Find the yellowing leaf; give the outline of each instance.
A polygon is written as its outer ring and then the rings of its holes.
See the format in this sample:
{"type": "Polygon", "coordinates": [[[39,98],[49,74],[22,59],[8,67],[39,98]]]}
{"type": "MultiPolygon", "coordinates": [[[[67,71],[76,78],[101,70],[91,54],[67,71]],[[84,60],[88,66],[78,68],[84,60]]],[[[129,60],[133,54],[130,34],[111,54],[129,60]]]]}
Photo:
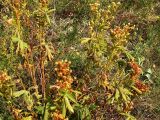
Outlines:
{"type": "Polygon", "coordinates": [[[84,38],[82,39],[81,40],[81,44],[83,44],[87,43],[92,39],[90,38],[84,38]]]}
{"type": "Polygon", "coordinates": [[[12,39],[13,42],[15,43],[21,40],[17,37],[13,36],[12,39]]]}
{"type": "Polygon", "coordinates": [[[123,89],[124,93],[127,95],[133,95],[128,89],[124,88],[123,89]]]}
{"type": "Polygon", "coordinates": [[[17,91],[13,92],[13,96],[15,97],[19,97],[24,94],[28,94],[28,91],[24,90],[19,90],[21,91],[17,91]]]}
{"type": "Polygon", "coordinates": [[[76,101],[73,95],[68,93],[66,93],[66,95],[72,102],[76,103],[76,101]]]}
{"type": "Polygon", "coordinates": [[[126,103],[127,99],[122,87],[119,87],[119,90],[121,94],[122,98],[126,103]]]}
{"type": "Polygon", "coordinates": [[[66,113],[66,106],[63,102],[62,110],[62,114],[65,119],[66,113]]]}
{"type": "Polygon", "coordinates": [[[73,107],[71,105],[68,98],[65,96],[64,97],[64,98],[66,106],[71,113],[74,113],[73,107]]]}
{"type": "Polygon", "coordinates": [[[46,18],[48,23],[49,23],[50,26],[51,22],[51,21],[48,15],[46,13],[46,18]]]}
{"type": "Polygon", "coordinates": [[[115,98],[117,101],[120,96],[119,90],[117,88],[115,94],[115,98]]]}
{"type": "Polygon", "coordinates": [[[52,53],[54,52],[50,50],[53,48],[50,48],[52,47],[46,44],[45,45],[46,51],[46,55],[50,61],[51,61],[53,57],[52,53]]]}
{"type": "Polygon", "coordinates": [[[23,117],[22,120],[32,120],[32,116],[27,116],[29,117],[23,117]]]}
{"type": "Polygon", "coordinates": [[[138,94],[142,94],[142,91],[141,91],[137,88],[133,86],[132,87],[138,94]]]}

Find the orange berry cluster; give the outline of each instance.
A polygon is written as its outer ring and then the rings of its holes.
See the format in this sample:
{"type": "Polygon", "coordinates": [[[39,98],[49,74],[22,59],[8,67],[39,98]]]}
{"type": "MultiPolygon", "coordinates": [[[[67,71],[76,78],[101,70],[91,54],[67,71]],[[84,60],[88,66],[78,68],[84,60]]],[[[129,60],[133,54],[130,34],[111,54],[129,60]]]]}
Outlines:
{"type": "Polygon", "coordinates": [[[2,72],[0,72],[0,85],[4,83],[4,82],[10,78],[7,74],[8,73],[2,72]]]}
{"type": "Polygon", "coordinates": [[[149,86],[143,83],[141,83],[143,82],[139,80],[139,77],[142,72],[142,69],[138,66],[140,65],[137,65],[134,61],[130,61],[132,62],[129,62],[129,64],[133,70],[133,72],[131,76],[131,79],[134,80],[135,84],[136,89],[137,88],[142,92],[146,92],[149,88],[149,86]]]}
{"type": "Polygon", "coordinates": [[[56,64],[55,72],[56,71],[58,78],[56,84],[58,86],[60,87],[58,88],[67,89],[71,89],[71,85],[73,81],[73,79],[71,75],[72,71],[71,69],[70,71],[70,66],[71,62],[66,60],[61,60],[59,61],[58,61],[54,64],[56,64]]]}
{"type": "Polygon", "coordinates": [[[126,24],[128,25],[123,26],[123,28],[121,28],[118,26],[117,26],[113,29],[111,29],[111,33],[114,35],[116,39],[125,39],[130,35],[129,31],[135,28],[135,26],[130,26],[130,24],[126,24]]]}
{"type": "Polygon", "coordinates": [[[134,105],[134,104],[131,100],[131,102],[126,103],[126,105],[125,105],[123,110],[124,112],[128,112],[132,110],[134,105]]]}
{"type": "Polygon", "coordinates": [[[65,118],[64,117],[59,111],[58,111],[57,111],[53,113],[53,120],[69,120],[65,118]]]}
{"type": "Polygon", "coordinates": [[[143,83],[141,82],[143,81],[137,80],[136,79],[135,86],[135,87],[139,89],[141,92],[145,92],[149,90],[149,86],[143,83]]]}
{"type": "Polygon", "coordinates": [[[136,65],[138,64],[133,61],[132,61],[130,62],[129,63],[129,64],[133,70],[133,72],[131,78],[133,80],[137,80],[140,75],[142,72],[141,67],[140,69],[139,65],[136,65]]]}
{"type": "Polygon", "coordinates": [[[90,8],[92,12],[98,12],[98,9],[100,5],[99,1],[96,2],[92,4],[90,4],[90,8]]]}

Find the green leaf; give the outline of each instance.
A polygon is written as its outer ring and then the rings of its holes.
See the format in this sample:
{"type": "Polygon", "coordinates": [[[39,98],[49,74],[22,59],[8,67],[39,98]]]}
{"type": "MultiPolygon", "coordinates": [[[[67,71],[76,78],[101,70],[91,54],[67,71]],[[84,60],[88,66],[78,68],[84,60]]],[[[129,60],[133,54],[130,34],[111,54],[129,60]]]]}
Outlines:
{"type": "Polygon", "coordinates": [[[82,38],[81,40],[81,44],[83,44],[87,43],[92,39],[90,38],[82,38]]]}
{"type": "Polygon", "coordinates": [[[17,37],[13,36],[12,39],[13,42],[15,43],[21,40],[17,37]]]}
{"type": "Polygon", "coordinates": [[[77,94],[83,94],[81,92],[74,90],[72,91],[77,94]]]}
{"type": "Polygon", "coordinates": [[[46,14],[45,13],[47,21],[49,24],[50,26],[51,22],[50,17],[46,14]]]}
{"type": "Polygon", "coordinates": [[[127,95],[133,95],[128,89],[124,88],[123,89],[124,93],[127,95]]]}
{"type": "Polygon", "coordinates": [[[25,103],[26,101],[27,107],[28,110],[32,110],[32,109],[34,102],[32,97],[29,93],[28,91],[28,94],[24,94],[23,96],[25,103]]]}
{"type": "Polygon", "coordinates": [[[23,53],[26,48],[28,48],[28,44],[27,43],[23,41],[18,37],[13,36],[12,39],[12,40],[14,43],[18,42],[18,44],[16,52],[20,52],[19,51],[23,53]]]}
{"type": "Polygon", "coordinates": [[[13,97],[19,97],[24,94],[28,94],[28,91],[24,90],[19,90],[21,91],[17,91],[13,92],[13,97]]]}
{"type": "Polygon", "coordinates": [[[82,120],[91,120],[91,115],[89,110],[87,106],[83,109],[81,117],[82,120]]]}
{"type": "Polygon", "coordinates": [[[115,96],[115,100],[119,101],[118,100],[118,99],[120,96],[119,90],[117,89],[116,88],[115,96]]]}
{"type": "Polygon", "coordinates": [[[44,113],[44,117],[43,120],[48,120],[49,116],[49,103],[47,103],[45,107],[44,113]]]}
{"type": "Polygon", "coordinates": [[[24,50],[25,48],[29,48],[28,47],[27,43],[23,42],[24,41],[19,41],[21,51],[22,50],[24,50]]]}
{"type": "Polygon", "coordinates": [[[66,93],[66,95],[72,102],[77,103],[77,102],[72,94],[68,93],[66,93]]]}
{"type": "Polygon", "coordinates": [[[4,96],[3,93],[0,92],[0,96],[4,97],[2,96],[4,96]]]}
{"type": "Polygon", "coordinates": [[[142,91],[141,91],[137,88],[134,86],[131,87],[139,94],[142,94],[142,91]]]}
{"type": "Polygon", "coordinates": [[[50,9],[52,10],[48,10],[47,13],[48,14],[55,11],[55,9],[50,9]]]}
{"type": "Polygon", "coordinates": [[[43,114],[44,110],[44,106],[36,106],[33,108],[35,108],[37,113],[39,114],[43,114]]]}
{"type": "Polygon", "coordinates": [[[51,61],[53,57],[52,52],[49,46],[47,45],[45,45],[46,51],[46,55],[47,55],[49,60],[51,61]]]}
{"type": "Polygon", "coordinates": [[[52,111],[56,109],[56,106],[51,106],[50,109],[52,111]]]}
{"type": "Polygon", "coordinates": [[[110,103],[113,104],[115,99],[116,98],[112,97],[110,103]]]}
{"type": "Polygon", "coordinates": [[[97,107],[95,103],[94,103],[90,105],[89,108],[91,110],[95,110],[97,107]]]}
{"type": "Polygon", "coordinates": [[[122,87],[119,87],[119,90],[124,101],[127,102],[127,98],[122,87]]]}
{"type": "Polygon", "coordinates": [[[127,102],[127,98],[125,94],[121,93],[123,94],[121,94],[124,101],[127,102]]]}
{"type": "Polygon", "coordinates": [[[136,118],[129,113],[119,113],[127,118],[125,119],[127,120],[136,120],[136,118]]]}
{"type": "Polygon", "coordinates": [[[27,116],[29,117],[23,117],[22,120],[32,120],[32,116],[27,116]]]}
{"type": "Polygon", "coordinates": [[[73,107],[71,105],[68,98],[65,96],[64,95],[65,104],[68,109],[71,113],[74,113],[73,107]]]}
{"type": "Polygon", "coordinates": [[[62,110],[62,114],[65,119],[66,113],[66,107],[65,103],[63,103],[62,110]]]}

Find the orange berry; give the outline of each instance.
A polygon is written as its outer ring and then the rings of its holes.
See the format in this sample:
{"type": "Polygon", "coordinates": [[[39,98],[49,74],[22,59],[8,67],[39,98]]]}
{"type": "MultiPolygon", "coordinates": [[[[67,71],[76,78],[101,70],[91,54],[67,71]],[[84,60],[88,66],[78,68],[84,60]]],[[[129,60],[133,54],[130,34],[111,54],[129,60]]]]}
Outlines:
{"type": "Polygon", "coordinates": [[[71,64],[71,61],[69,61],[68,64],[71,64]]]}
{"type": "Polygon", "coordinates": [[[61,77],[63,75],[60,71],[60,73],[58,73],[58,76],[61,77]]]}
{"type": "Polygon", "coordinates": [[[7,20],[7,22],[10,26],[13,22],[13,19],[11,18],[7,20]]]}
{"type": "Polygon", "coordinates": [[[57,68],[53,69],[56,71],[59,69],[57,68]]]}

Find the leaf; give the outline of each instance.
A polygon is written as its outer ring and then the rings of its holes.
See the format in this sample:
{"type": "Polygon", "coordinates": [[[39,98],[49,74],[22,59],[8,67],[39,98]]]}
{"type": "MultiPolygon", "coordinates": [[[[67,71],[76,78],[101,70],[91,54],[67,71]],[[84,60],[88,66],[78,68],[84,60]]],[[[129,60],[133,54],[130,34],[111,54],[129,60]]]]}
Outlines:
{"type": "Polygon", "coordinates": [[[84,120],[90,120],[91,119],[91,115],[89,110],[87,106],[85,107],[84,108],[82,112],[81,119],[84,120]]]}
{"type": "Polygon", "coordinates": [[[97,107],[95,103],[94,103],[90,105],[89,108],[91,110],[95,110],[97,107]]]}
{"type": "Polygon", "coordinates": [[[152,70],[149,68],[147,71],[147,73],[152,74],[152,70]]]}
{"type": "Polygon", "coordinates": [[[68,93],[66,93],[66,95],[72,102],[77,103],[77,102],[72,94],[68,93]]]}
{"type": "Polygon", "coordinates": [[[137,88],[135,86],[131,86],[138,94],[142,94],[142,91],[141,91],[137,88]]]}
{"type": "Polygon", "coordinates": [[[151,74],[147,74],[145,75],[149,81],[153,84],[154,83],[152,79],[151,81],[151,74]]]}
{"type": "Polygon", "coordinates": [[[112,97],[110,103],[113,104],[115,99],[116,98],[112,97]]]}
{"type": "Polygon", "coordinates": [[[20,40],[19,43],[20,49],[23,53],[24,49],[28,48],[28,47],[27,43],[24,42],[20,40]]]}
{"type": "Polygon", "coordinates": [[[48,15],[46,14],[45,13],[47,21],[49,24],[50,26],[51,22],[51,21],[48,15]]]}
{"type": "Polygon", "coordinates": [[[13,42],[15,43],[21,40],[17,37],[13,36],[12,39],[13,42]]]}
{"type": "Polygon", "coordinates": [[[4,97],[2,96],[4,96],[3,93],[0,92],[0,96],[4,97]]]}
{"type": "Polygon", "coordinates": [[[48,14],[55,11],[55,9],[52,9],[50,10],[47,11],[48,14]]]}
{"type": "MultiPolygon", "coordinates": [[[[64,118],[65,118],[66,115],[66,105],[63,103],[63,106],[62,106],[62,114],[64,118]]],[[[64,101],[63,101],[64,102],[64,101]]]]}
{"type": "Polygon", "coordinates": [[[148,15],[147,18],[148,21],[150,21],[154,22],[160,20],[160,16],[152,15],[148,15]]]}
{"type": "Polygon", "coordinates": [[[122,87],[119,87],[119,90],[124,101],[127,102],[127,99],[122,87]]]}
{"type": "Polygon", "coordinates": [[[75,90],[71,91],[77,94],[83,94],[80,92],[75,90]]]}
{"type": "Polygon", "coordinates": [[[83,44],[87,43],[92,39],[90,38],[82,38],[81,40],[81,44],[83,44]]]}
{"type": "Polygon", "coordinates": [[[145,75],[149,81],[150,79],[151,81],[151,74],[147,74],[145,75]]]}
{"type": "Polygon", "coordinates": [[[43,120],[48,120],[49,116],[49,103],[47,103],[45,107],[44,113],[44,117],[43,120]]]}
{"type": "Polygon", "coordinates": [[[44,106],[36,106],[33,108],[35,108],[37,113],[39,114],[43,114],[44,110],[44,106]]]}
{"type": "Polygon", "coordinates": [[[117,89],[116,88],[115,96],[115,100],[119,101],[118,100],[118,99],[120,96],[119,90],[117,89]]]}
{"type": "Polygon", "coordinates": [[[24,101],[25,101],[27,105],[27,109],[29,110],[33,110],[32,109],[34,102],[32,96],[29,94],[24,94],[23,99],[24,97],[24,101]]]}
{"type": "Polygon", "coordinates": [[[124,93],[127,95],[133,95],[128,89],[124,88],[123,89],[124,93]]]}
{"type": "Polygon", "coordinates": [[[56,106],[51,106],[50,109],[52,111],[56,109],[56,106]]]}
{"type": "Polygon", "coordinates": [[[125,102],[127,102],[127,98],[125,94],[121,93],[122,97],[125,102]]]}
{"type": "Polygon", "coordinates": [[[23,117],[22,120],[32,120],[32,116],[27,116],[29,117],[23,117]]]}
{"type": "Polygon", "coordinates": [[[74,113],[73,107],[71,105],[67,97],[65,96],[64,95],[65,104],[68,109],[71,113],[74,113]]]}
{"type": "Polygon", "coordinates": [[[24,90],[19,90],[21,91],[17,91],[13,92],[13,97],[19,97],[24,94],[28,94],[28,91],[24,90]]]}
{"type": "Polygon", "coordinates": [[[119,113],[127,118],[125,119],[127,120],[136,120],[136,118],[129,113],[119,113]]]}
{"type": "Polygon", "coordinates": [[[51,49],[48,45],[45,45],[46,51],[46,55],[47,55],[49,60],[51,61],[53,57],[51,49]]]}
{"type": "Polygon", "coordinates": [[[39,87],[37,86],[32,86],[28,88],[28,91],[35,90],[39,87]]]}
{"type": "Polygon", "coordinates": [[[13,36],[12,39],[12,40],[14,43],[18,42],[18,44],[16,52],[20,51],[21,52],[23,53],[26,48],[28,48],[28,44],[27,43],[23,41],[18,37],[13,36]]]}

